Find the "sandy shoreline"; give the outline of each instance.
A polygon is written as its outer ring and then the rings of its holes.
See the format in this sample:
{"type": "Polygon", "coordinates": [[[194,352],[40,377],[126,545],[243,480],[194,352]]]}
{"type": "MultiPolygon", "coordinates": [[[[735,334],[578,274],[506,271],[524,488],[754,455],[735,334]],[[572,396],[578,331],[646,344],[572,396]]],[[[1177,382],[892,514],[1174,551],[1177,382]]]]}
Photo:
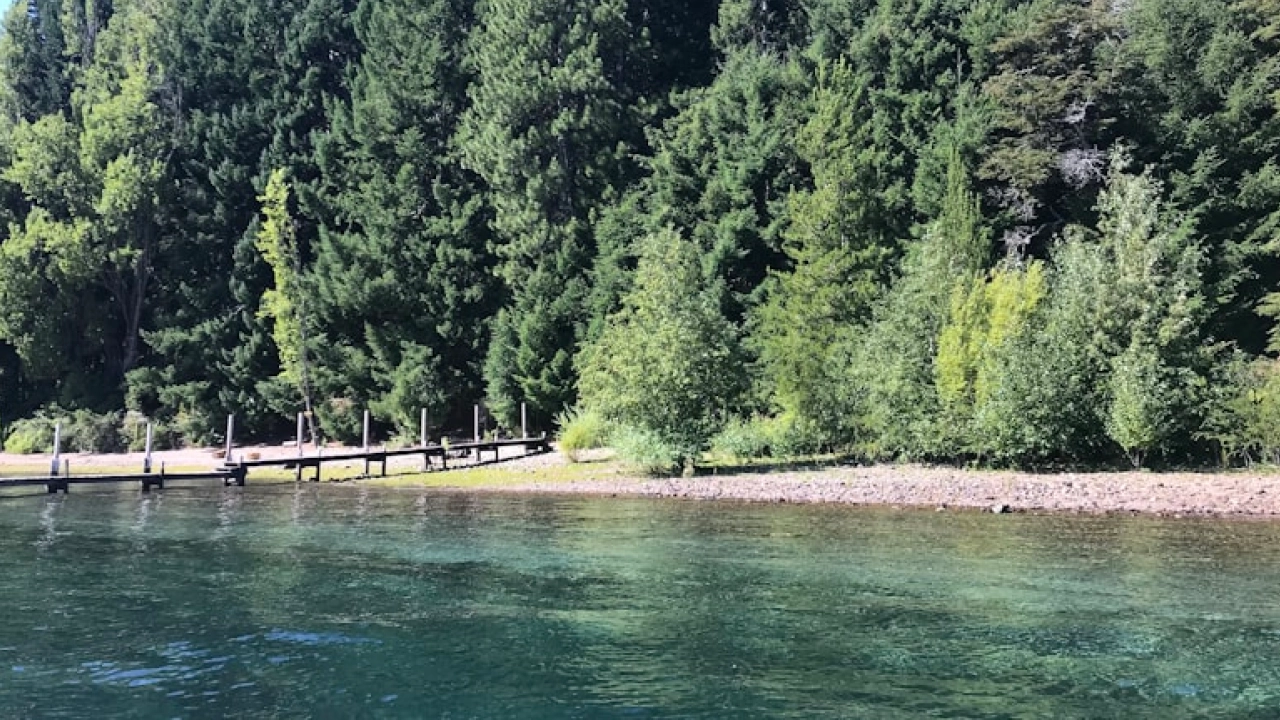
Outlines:
{"type": "MultiPolygon", "coordinates": [[[[455,480],[469,491],[484,491],[632,496],[787,503],[826,503],[1012,512],[1113,513],[1250,518],[1280,518],[1280,474],[1258,472],[1202,473],[1102,472],[1041,474],[1007,471],[977,471],[912,465],[836,466],[812,469],[749,470],[684,478],[643,478],[630,476],[605,453],[596,452],[587,464],[573,467],[558,453],[525,457],[490,466],[486,473],[497,473],[492,484],[464,469],[446,474],[410,475],[396,481],[399,486],[451,487],[455,480]],[[562,467],[568,480],[555,477],[562,467]]],[[[154,460],[172,467],[212,467],[221,462],[212,449],[193,449],[156,453],[154,460]]],[[[91,471],[96,467],[142,467],[142,454],[121,455],[70,455],[73,470],[91,471]]],[[[48,467],[49,456],[0,455],[0,474],[18,468],[48,467]]],[[[264,456],[292,456],[298,451],[281,446],[238,449],[264,456]]],[[[420,460],[406,458],[409,473],[420,460]]]]}

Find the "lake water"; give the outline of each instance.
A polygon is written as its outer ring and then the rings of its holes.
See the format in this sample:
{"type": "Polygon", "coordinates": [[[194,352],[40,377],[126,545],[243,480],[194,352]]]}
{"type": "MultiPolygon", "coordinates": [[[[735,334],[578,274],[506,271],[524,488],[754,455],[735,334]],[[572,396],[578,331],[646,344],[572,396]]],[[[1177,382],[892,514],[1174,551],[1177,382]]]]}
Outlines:
{"type": "Polygon", "coordinates": [[[0,717],[816,718],[1248,718],[1280,716],[1280,524],[1120,518],[1010,516],[638,500],[477,496],[345,486],[171,489],[143,497],[134,490],[0,499],[0,717]]]}

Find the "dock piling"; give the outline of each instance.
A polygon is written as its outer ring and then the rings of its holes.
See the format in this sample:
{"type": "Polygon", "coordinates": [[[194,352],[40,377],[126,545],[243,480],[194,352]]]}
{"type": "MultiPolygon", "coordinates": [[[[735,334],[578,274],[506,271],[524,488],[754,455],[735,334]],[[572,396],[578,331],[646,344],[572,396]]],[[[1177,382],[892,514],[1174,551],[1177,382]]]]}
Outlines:
{"type": "Polygon", "coordinates": [[[226,439],[226,444],[224,456],[225,460],[225,464],[229,465],[233,463],[233,447],[234,419],[234,414],[229,414],[227,418],[226,439]]]}
{"type": "Polygon", "coordinates": [[[430,455],[425,451],[428,444],[428,414],[426,408],[422,408],[420,420],[420,447],[424,449],[423,456],[423,471],[430,470],[430,455]]]}
{"type": "Polygon", "coordinates": [[[152,467],[153,431],[153,425],[149,421],[146,428],[145,451],[143,467],[143,473],[147,474],[151,473],[152,467]]]}
{"type": "Polygon", "coordinates": [[[51,476],[56,476],[59,474],[60,458],[61,422],[56,422],[55,427],[53,446],[53,453],[51,465],[51,476]]]}
{"type": "Polygon", "coordinates": [[[295,482],[301,482],[302,478],[303,466],[302,460],[304,453],[303,437],[304,433],[304,413],[297,413],[296,424],[296,433],[297,453],[299,460],[296,466],[295,478],[295,482]]]}
{"type": "Polygon", "coordinates": [[[368,456],[370,445],[370,412],[366,409],[363,414],[363,440],[362,449],[365,454],[364,463],[364,475],[369,477],[370,471],[370,460],[368,456]]]}

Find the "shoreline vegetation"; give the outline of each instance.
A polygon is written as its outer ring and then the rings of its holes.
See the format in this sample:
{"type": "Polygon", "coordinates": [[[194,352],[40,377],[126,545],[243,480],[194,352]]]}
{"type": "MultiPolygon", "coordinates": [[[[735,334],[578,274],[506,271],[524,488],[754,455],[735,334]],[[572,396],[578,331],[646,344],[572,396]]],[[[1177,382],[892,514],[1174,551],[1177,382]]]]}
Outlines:
{"type": "Polygon", "coordinates": [[[742,458],[828,456],[999,467],[1236,467],[1280,463],[1280,0],[883,0],[596,0],[223,2],[28,0],[0,16],[0,432],[6,452],[49,452],[59,422],[63,449],[109,452],[138,448],[148,427],[158,448],[283,441],[304,417],[307,437],[339,443],[530,431],[566,434],[570,420],[606,430],[619,456],[655,472],[692,471],[707,452],[742,458]]]}
{"type": "MultiPolygon", "coordinates": [[[[1003,513],[1049,513],[1269,520],[1280,519],[1280,474],[1266,468],[1224,472],[1064,471],[1045,473],[1005,470],[980,470],[912,464],[857,464],[839,460],[710,465],[691,476],[652,477],[633,471],[607,448],[582,452],[575,463],[558,452],[507,459],[501,463],[459,467],[448,472],[423,473],[410,461],[391,467],[389,476],[362,478],[357,462],[327,470],[327,483],[359,481],[361,485],[385,488],[416,488],[467,492],[639,497],[796,504],[816,503],[936,511],[971,511],[1003,513]]],[[[141,468],[141,453],[108,455],[70,454],[72,473],[115,471],[141,468]]],[[[213,449],[156,452],[154,459],[174,470],[206,469],[217,460],[213,449]]],[[[46,471],[49,456],[0,454],[0,477],[46,471]]],[[[254,472],[249,485],[291,483],[292,471],[254,472]]],[[[242,448],[243,453],[290,454],[291,448],[242,448]]]]}

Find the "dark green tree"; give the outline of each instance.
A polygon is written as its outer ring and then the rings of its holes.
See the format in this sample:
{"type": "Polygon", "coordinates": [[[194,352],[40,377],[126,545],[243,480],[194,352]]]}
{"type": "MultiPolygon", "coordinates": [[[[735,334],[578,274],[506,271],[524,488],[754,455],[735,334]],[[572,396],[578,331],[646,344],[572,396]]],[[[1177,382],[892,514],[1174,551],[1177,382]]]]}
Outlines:
{"type": "Polygon", "coordinates": [[[497,317],[486,369],[489,401],[497,415],[511,425],[523,400],[543,423],[575,400],[575,378],[572,359],[586,322],[581,309],[589,290],[588,274],[596,253],[591,224],[595,213],[615,195],[629,174],[628,152],[640,142],[642,107],[627,80],[637,40],[622,1],[553,3],[549,0],[484,0],[478,7],[478,25],[471,38],[468,64],[476,78],[469,91],[472,103],[464,117],[459,139],[464,164],[483,178],[494,213],[493,223],[501,275],[513,298],[508,310],[497,317]]]}
{"type": "Polygon", "coordinates": [[[345,398],[357,407],[371,406],[379,416],[411,435],[417,428],[419,408],[426,408],[434,421],[463,423],[471,405],[482,397],[481,369],[487,341],[486,328],[503,296],[493,274],[486,211],[477,178],[462,170],[450,144],[465,106],[468,77],[462,69],[463,39],[472,22],[470,4],[453,0],[430,2],[363,2],[352,20],[364,51],[353,75],[351,104],[331,108],[332,129],[318,148],[333,221],[322,233],[312,273],[320,342],[317,352],[325,360],[320,393],[328,398],[345,398]]]}

